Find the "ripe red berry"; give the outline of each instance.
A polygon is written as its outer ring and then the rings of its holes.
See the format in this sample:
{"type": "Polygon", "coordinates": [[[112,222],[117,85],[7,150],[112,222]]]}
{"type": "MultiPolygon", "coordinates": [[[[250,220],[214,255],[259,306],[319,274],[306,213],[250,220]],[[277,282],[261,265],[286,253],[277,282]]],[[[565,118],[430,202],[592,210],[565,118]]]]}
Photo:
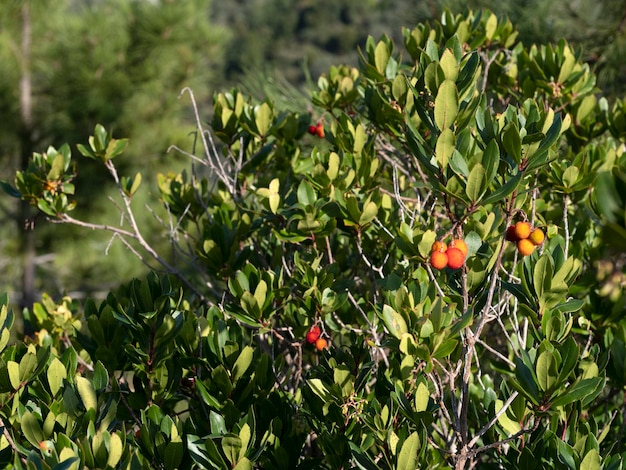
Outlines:
{"type": "Polygon", "coordinates": [[[449,243],[449,248],[454,248],[452,247],[459,249],[463,254],[464,258],[466,258],[468,254],[468,248],[466,242],[462,239],[454,239],[449,243]]]}
{"type": "Polygon", "coordinates": [[[507,241],[516,242],[518,241],[517,234],[516,236],[515,229],[515,225],[512,225],[508,227],[506,231],[505,238],[507,241]]]}
{"type": "Polygon", "coordinates": [[[446,252],[448,259],[447,266],[452,269],[458,269],[464,264],[465,260],[465,256],[462,251],[458,248],[453,247],[448,249],[446,252]]]}
{"type": "Polygon", "coordinates": [[[309,126],[308,129],[309,134],[313,135],[317,135],[317,126],[312,124],[312,125],[309,126]]]}
{"type": "Polygon", "coordinates": [[[306,341],[310,344],[316,343],[316,342],[320,336],[321,332],[320,328],[316,325],[313,325],[309,330],[306,335],[306,341]]]}

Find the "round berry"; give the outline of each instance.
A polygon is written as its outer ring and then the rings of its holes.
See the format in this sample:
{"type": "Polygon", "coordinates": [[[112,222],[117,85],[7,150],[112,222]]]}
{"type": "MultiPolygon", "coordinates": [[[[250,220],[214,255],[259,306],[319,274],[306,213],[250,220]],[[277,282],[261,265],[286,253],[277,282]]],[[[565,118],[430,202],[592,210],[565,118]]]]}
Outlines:
{"type": "Polygon", "coordinates": [[[309,134],[313,135],[317,135],[317,126],[315,125],[310,125],[308,128],[308,130],[309,134]]]}
{"type": "Polygon", "coordinates": [[[327,348],[328,344],[325,338],[318,338],[315,342],[315,346],[318,351],[321,351],[327,348]]]}
{"type": "Polygon", "coordinates": [[[445,252],[447,248],[447,246],[445,242],[441,241],[435,241],[432,246],[431,249],[431,253],[436,252],[445,252]]]}
{"type": "Polygon", "coordinates": [[[453,247],[459,249],[463,254],[465,259],[467,257],[468,253],[468,248],[466,242],[462,239],[453,239],[448,247],[453,248],[453,247]]]}
{"type": "Polygon", "coordinates": [[[517,235],[515,233],[515,225],[512,225],[508,227],[506,231],[505,238],[507,241],[516,242],[518,241],[517,235]]]}
{"type": "Polygon", "coordinates": [[[442,270],[447,266],[448,262],[448,255],[444,252],[439,251],[435,251],[431,253],[430,259],[430,263],[435,269],[442,270]]]}
{"type": "Polygon", "coordinates": [[[316,128],[316,133],[319,138],[324,138],[324,128],[322,124],[320,123],[319,123],[316,128]]]}
{"type": "Polygon", "coordinates": [[[462,251],[458,248],[453,247],[448,249],[446,252],[448,259],[447,266],[452,269],[458,269],[464,264],[465,260],[465,256],[462,251]]]}
{"type": "Polygon", "coordinates": [[[520,221],[515,224],[515,226],[514,233],[518,240],[527,239],[529,236],[531,232],[531,227],[529,223],[520,221]]]}
{"type": "Polygon", "coordinates": [[[517,242],[517,246],[519,253],[523,256],[527,256],[531,255],[534,251],[535,250],[535,246],[530,240],[526,239],[522,239],[517,242]]]}
{"type": "Polygon", "coordinates": [[[321,332],[320,328],[316,325],[313,325],[309,330],[306,335],[306,341],[310,344],[312,344],[316,342],[320,336],[321,332]]]}
{"type": "Polygon", "coordinates": [[[539,228],[535,228],[530,234],[528,238],[535,246],[541,245],[544,241],[545,240],[545,236],[544,232],[540,229],[539,228]]]}

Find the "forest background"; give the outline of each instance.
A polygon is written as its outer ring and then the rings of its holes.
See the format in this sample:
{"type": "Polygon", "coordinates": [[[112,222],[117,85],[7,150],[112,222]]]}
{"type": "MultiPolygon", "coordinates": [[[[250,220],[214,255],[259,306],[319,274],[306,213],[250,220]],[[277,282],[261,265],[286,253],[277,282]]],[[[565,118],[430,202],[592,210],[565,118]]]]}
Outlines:
{"type": "MultiPolygon", "coordinates": [[[[122,168],[127,175],[157,165],[161,172],[177,172],[189,162],[167,150],[173,145],[190,150],[193,145],[193,115],[189,101],[178,96],[184,86],[193,89],[205,122],[210,122],[212,93],[236,86],[259,99],[270,96],[276,107],[311,113],[307,103],[312,83],[333,64],[357,64],[357,47],[362,46],[369,34],[375,38],[384,33],[398,40],[402,26],[411,27],[421,21],[440,17],[444,7],[456,12],[487,7],[497,14],[511,18],[525,45],[555,42],[562,38],[583,49],[583,56],[598,76],[598,86],[606,97],[623,97],[626,90],[626,9],[625,0],[499,0],[450,1],[426,0],[232,0],[224,2],[205,0],[134,1],[128,0],[11,0],[0,3],[0,180],[12,181],[15,170],[22,168],[32,152],[42,152],[50,145],[85,143],[96,123],[101,123],[116,136],[131,139],[122,168]]],[[[149,269],[106,233],[86,233],[71,226],[52,226],[41,217],[36,218],[28,207],[7,196],[0,198],[0,292],[8,292],[12,302],[27,306],[40,299],[42,291],[57,296],[69,292],[73,298],[100,297],[120,283],[144,274],[149,269]]],[[[75,181],[79,216],[88,213],[93,222],[112,220],[116,210],[107,199],[114,186],[104,173],[82,161],[80,177],[75,181]]],[[[167,234],[159,221],[161,214],[145,211],[141,225],[151,227],[151,244],[167,244],[167,234]]],[[[150,198],[154,191],[144,191],[136,196],[150,198]]],[[[155,188],[155,181],[143,181],[150,187],[155,188]]]]}

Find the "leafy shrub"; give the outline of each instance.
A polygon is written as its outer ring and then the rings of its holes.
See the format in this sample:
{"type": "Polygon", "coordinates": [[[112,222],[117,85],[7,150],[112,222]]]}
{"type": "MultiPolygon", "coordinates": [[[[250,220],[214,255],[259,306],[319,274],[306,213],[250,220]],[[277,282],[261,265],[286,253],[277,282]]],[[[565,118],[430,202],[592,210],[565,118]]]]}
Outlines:
{"type": "Polygon", "coordinates": [[[196,151],[183,151],[193,162],[190,172],[158,176],[160,196],[169,216],[162,223],[172,242],[172,253],[155,253],[134,219],[133,195],[140,189],[141,176],[119,177],[113,161],[126,148],[100,125],[80,154],[100,160],[118,184],[123,225],[97,225],[70,217],[73,172],[69,147],[36,155],[8,192],[31,201],[56,222],[109,231],[157,271],[110,294],[99,306],[90,300],[82,307],[65,298],[58,306],[47,296],[28,316],[38,331],[35,338],[9,346],[12,315],[3,299],[1,348],[2,462],[15,468],[400,468],[467,468],[478,465],[511,468],[622,468],[624,417],[622,412],[626,336],[624,282],[625,199],[624,102],[609,103],[598,95],[593,74],[566,42],[523,48],[511,23],[484,10],[464,16],[445,13],[440,22],[403,30],[405,60],[389,38],[369,39],[360,53],[360,67],[335,66],[320,78],[312,94],[315,116],[276,111],[271,101],[255,102],[235,89],[215,94],[211,128],[204,129],[190,89],[185,91],[197,115],[196,151]],[[434,241],[464,240],[467,251],[462,268],[433,269],[429,261],[434,241]],[[524,257],[507,238],[507,228],[520,220],[542,229],[547,238],[524,257]],[[318,349],[304,339],[314,324],[330,346],[318,349]]]}

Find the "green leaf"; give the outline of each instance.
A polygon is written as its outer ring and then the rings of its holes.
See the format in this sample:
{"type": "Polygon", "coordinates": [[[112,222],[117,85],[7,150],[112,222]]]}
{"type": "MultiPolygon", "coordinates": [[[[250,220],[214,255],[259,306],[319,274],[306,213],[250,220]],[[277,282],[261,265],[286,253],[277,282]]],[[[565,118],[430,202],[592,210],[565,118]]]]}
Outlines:
{"type": "Polygon", "coordinates": [[[254,355],[254,348],[250,346],[247,346],[242,349],[233,367],[232,372],[233,382],[237,382],[248,370],[252,362],[254,355]]]}
{"type": "Polygon", "coordinates": [[[390,54],[388,46],[384,41],[379,41],[375,49],[374,57],[376,70],[382,75],[385,75],[385,71],[390,57],[390,54]]]}
{"type": "Polygon", "coordinates": [[[377,216],[378,212],[378,207],[374,201],[370,201],[365,204],[362,210],[362,212],[359,218],[359,225],[362,227],[370,223],[377,216]]]}
{"type": "Polygon", "coordinates": [[[420,444],[418,432],[412,432],[403,443],[398,456],[398,460],[396,468],[398,470],[414,470],[418,468],[417,463],[417,455],[420,444]]]}
{"type": "Polygon", "coordinates": [[[458,113],[458,98],[456,84],[450,80],[444,80],[438,90],[435,100],[435,107],[434,112],[435,122],[438,128],[442,131],[450,127],[454,121],[458,113]]]}
{"type": "Polygon", "coordinates": [[[231,464],[235,464],[238,460],[242,445],[241,439],[236,435],[231,433],[227,433],[222,439],[221,446],[224,453],[231,464]]]}
{"type": "Polygon", "coordinates": [[[515,375],[521,386],[518,390],[524,394],[528,398],[537,406],[539,403],[540,393],[533,373],[520,357],[515,357],[515,375]]]}
{"type": "Polygon", "coordinates": [[[265,102],[259,106],[256,111],[255,123],[257,131],[259,132],[260,136],[265,137],[270,129],[272,118],[272,110],[267,102],[265,102]]]}
{"type": "Polygon", "coordinates": [[[445,171],[448,165],[450,159],[455,149],[456,142],[454,132],[450,129],[446,127],[439,136],[437,141],[435,150],[436,160],[440,168],[445,171]]]}
{"type": "Polygon", "coordinates": [[[593,378],[583,379],[567,389],[565,393],[558,395],[551,403],[553,407],[563,406],[574,402],[583,400],[587,396],[593,393],[597,388],[603,384],[605,379],[601,377],[597,377],[593,378]]]}
{"type": "Polygon", "coordinates": [[[541,353],[537,359],[536,372],[539,388],[544,391],[550,391],[557,382],[558,374],[557,365],[557,361],[554,355],[551,351],[546,350],[541,353]]]}
{"type": "Polygon", "coordinates": [[[484,197],[481,202],[483,206],[489,204],[499,201],[503,199],[517,189],[523,176],[521,172],[519,172],[509,179],[504,184],[499,187],[493,192],[484,197]]]}
{"type": "Polygon", "coordinates": [[[512,156],[516,163],[520,164],[521,160],[521,140],[519,130],[517,126],[514,122],[510,122],[504,132],[502,139],[502,143],[506,151],[512,156]]]}
{"type": "Polygon", "coordinates": [[[386,304],[383,307],[382,318],[387,328],[392,335],[399,339],[408,331],[407,325],[405,319],[390,306],[386,304]]]}
{"type": "Polygon", "coordinates": [[[110,434],[108,453],[107,462],[107,466],[115,468],[121,459],[123,454],[124,447],[122,441],[120,437],[117,433],[110,434]]]}
{"type": "Polygon", "coordinates": [[[110,160],[122,154],[125,150],[128,145],[128,139],[111,139],[107,146],[104,157],[104,160],[110,160]]]}
{"type": "Polygon", "coordinates": [[[248,459],[248,458],[244,457],[239,460],[237,464],[233,469],[234,470],[252,470],[253,468],[252,462],[248,459]]]}
{"type": "Polygon", "coordinates": [[[53,397],[58,393],[58,392],[63,382],[67,377],[67,372],[65,367],[61,361],[58,358],[54,357],[48,367],[47,374],[48,383],[53,397]]]}
{"type": "Polygon", "coordinates": [[[440,59],[440,66],[443,71],[445,78],[452,81],[456,81],[459,74],[459,65],[456,58],[454,54],[451,49],[446,49],[442,55],[440,59]]]}
{"type": "Polygon", "coordinates": [[[38,449],[39,442],[43,441],[44,438],[41,426],[38,420],[34,414],[26,410],[22,416],[21,421],[21,428],[24,435],[31,445],[38,449]]]}
{"type": "Polygon", "coordinates": [[[17,390],[20,388],[21,384],[19,369],[19,364],[14,361],[7,361],[7,369],[9,377],[10,382],[13,389],[17,390]]]}
{"type": "Polygon", "coordinates": [[[304,180],[302,180],[299,185],[297,191],[297,198],[299,203],[306,206],[309,205],[313,205],[317,199],[316,193],[309,183],[304,180]]]}
{"type": "Polygon", "coordinates": [[[80,376],[76,376],[75,379],[76,387],[79,395],[87,411],[92,410],[90,409],[97,410],[97,398],[95,390],[90,380],[84,377],[80,376]]]}
{"type": "Polygon", "coordinates": [[[481,196],[483,195],[486,188],[486,173],[484,167],[480,164],[476,164],[472,169],[468,177],[466,189],[466,193],[469,199],[474,203],[480,200],[481,196]]]}
{"type": "Polygon", "coordinates": [[[591,449],[585,456],[580,465],[579,470],[600,470],[601,466],[601,458],[599,454],[597,449],[591,449]]]}
{"type": "Polygon", "coordinates": [[[537,297],[541,298],[545,293],[549,292],[552,282],[552,277],[553,271],[552,262],[550,258],[547,254],[543,254],[539,259],[536,264],[533,271],[533,285],[537,297]]]}
{"type": "Polygon", "coordinates": [[[420,381],[416,389],[415,394],[415,410],[418,412],[426,411],[427,409],[430,396],[430,392],[427,385],[424,381],[420,381]]]}

